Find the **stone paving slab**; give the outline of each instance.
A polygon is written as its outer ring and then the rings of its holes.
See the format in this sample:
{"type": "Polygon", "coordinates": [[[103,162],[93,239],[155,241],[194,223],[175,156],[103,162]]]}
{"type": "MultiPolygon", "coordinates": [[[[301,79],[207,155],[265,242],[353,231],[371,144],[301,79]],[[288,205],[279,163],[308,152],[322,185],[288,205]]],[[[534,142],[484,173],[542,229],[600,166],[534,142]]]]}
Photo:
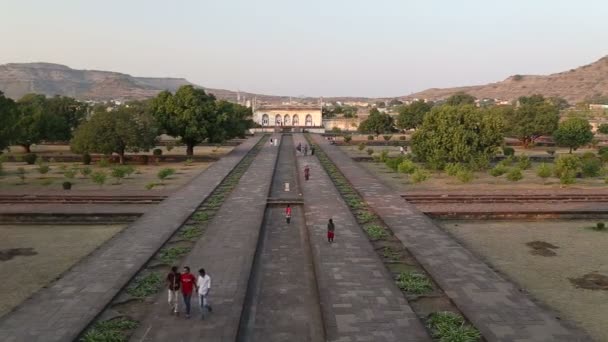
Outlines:
{"type": "MultiPolygon", "coordinates": [[[[312,259],[304,217],[302,205],[292,205],[292,219],[288,225],[285,219],[285,204],[269,206],[266,210],[264,222],[262,229],[252,277],[250,281],[246,307],[241,320],[241,330],[239,334],[239,341],[281,342],[286,341],[294,342],[325,341],[316,282],[312,263],[312,259]]],[[[272,198],[288,200],[299,197],[300,191],[298,184],[293,139],[291,135],[283,135],[277,165],[274,175],[270,194],[272,198]],[[285,183],[290,183],[289,191],[285,191],[285,183]]]]}
{"type": "Polygon", "coordinates": [[[0,318],[0,341],[6,342],[19,341],[35,342],[70,341],[75,339],[80,333],[128,282],[166,241],[197,208],[262,137],[258,136],[247,140],[226,156],[202,172],[187,184],[142,217],[80,262],[53,284],[37,293],[10,313],[0,318]]]}
{"type": "MultiPolygon", "coordinates": [[[[171,315],[167,300],[167,294],[163,291],[152,306],[149,315],[132,336],[131,341],[235,341],[238,331],[251,270],[266,206],[266,202],[278,153],[278,147],[265,145],[241,178],[238,185],[226,199],[209,225],[204,235],[195,245],[182,264],[190,267],[195,275],[202,266],[212,278],[212,288],[210,292],[210,301],[214,311],[204,320],[200,320],[200,311],[198,307],[198,298],[192,298],[192,317],[188,319],[171,315]]],[[[180,297],[180,306],[183,310],[183,304],[180,297]]]]}
{"type": "Polygon", "coordinates": [[[358,165],[349,157],[337,148],[329,144],[320,136],[313,136],[314,139],[370,206],[384,221],[418,261],[467,317],[481,332],[487,341],[569,341],[591,341],[590,337],[570,324],[556,319],[553,312],[540,306],[518,290],[513,283],[504,279],[478,258],[452,238],[412,205],[404,202],[397,191],[384,185],[372,174],[358,165]]]}
{"type": "MultiPolygon", "coordinates": [[[[298,167],[300,171],[300,183],[303,189],[306,220],[313,249],[313,255],[327,340],[344,342],[353,341],[432,341],[427,332],[379,258],[372,245],[352,214],[316,157],[303,156],[298,158],[298,167]],[[336,228],[335,244],[328,244],[326,236],[326,226],[329,218],[333,218],[336,228]],[[310,181],[303,180],[303,168],[309,164],[311,171],[310,181]]],[[[298,141],[306,143],[302,135],[298,135],[298,141]]]]}
{"type": "Polygon", "coordinates": [[[142,214],[151,209],[155,208],[157,204],[0,204],[0,215],[5,214],[34,214],[76,214],[81,215],[85,214],[89,215],[100,214],[142,214]]]}

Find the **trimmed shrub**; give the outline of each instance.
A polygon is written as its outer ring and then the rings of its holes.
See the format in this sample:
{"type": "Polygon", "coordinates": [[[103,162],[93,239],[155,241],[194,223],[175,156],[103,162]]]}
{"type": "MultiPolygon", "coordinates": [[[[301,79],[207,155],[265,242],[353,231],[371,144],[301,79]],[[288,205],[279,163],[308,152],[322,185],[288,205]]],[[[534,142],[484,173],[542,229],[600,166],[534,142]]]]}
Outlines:
{"type": "Polygon", "coordinates": [[[413,173],[411,176],[411,179],[413,183],[420,183],[426,181],[430,176],[430,174],[424,170],[417,168],[413,173]]]}
{"type": "Polygon", "coordinates": [[[166,168],[161,170],[157,173],[157,177],[160,179],[161,183],[166,179],[172,175],[175,174],[175,169],[170,168],[166,168]]]}
{"type": "Polygon", "coordinates": [[[367,140],[371,141],[374,140],[374,136],[372,135],[368,135],[367,138],[367,140]]]}
{"type": "Polygon", "coordinates": [[[515,160],[515,157],[511,155],[503,159],[499,164],[503,165],[504,166],[512,166],[515,160]]]}
{"type": "Polygon", "coordinates": [[[367,154],[371,156],[374,152],[374,149],[373,148],[369,148],[366,150],[367,154]]]}
{"type": "Polygon", "coordinates": [[[394,171],[398,171],[398,168],[401,163],[404,159],[403,155],[398,157],[394,158],[387,158],[386,162],[385,160],[385,165],[394,171]]]}
{"type": "Polygon", "coordinates": [[[531,163],[530,159],[527,155],[523,154],[519,156],[517,163],[519,169],[524,170],[528,169],[531,167],[531,163]]]}
{"type": "Polygon", "coordinates": [[[110,161],[104,156],[102,156],[97,163],[98,167],[108,167],[110,165],[110,161]]]}
{"type": "Polygon", "coordinates": [[[392,137],[392,135],[383,135],[383,139],[386,141],[390,141],[392,137]]]}
{"type": "Polygon", "coordinates": [[[506,146],[502,148],[504,156],[513,156],[515,154],[515,150],[511,147],[506,146]]]}
{"type": "Polygon", "coordinates": [[[91,180],[95,183],[101,187],[104,183],[105,184],[107,177],[106,173],[102,171],[96,171],[98,172],[94,172],[91,176],[91,180]]]}
{"type": "Polygon", "coordinates": [[[575,177],[580,170],[582,164],[581,160],[578,156],[571,154],[565,154],[567,155],[562,155],[557,159],[555,163],[554,172],[555,176],[561,179],[563,175],[567,173],[569,177],[570,176],[575,177]]]}
{"type": "Polygon", "coordinates": [[[389,151],[388,150],[385,150],[381,151],[380,157],[380,161],[385,163],[388,158],[389,151]]]}
{"type": "Polygon", "coordinates": [[[50,167],[46,164],[40,164],[38,167],[38,172],[42,175],[46,174],[50,171],[50,167]]]}
{"type": "Polygon", "coordinates": [[[471,182],[474,178],[474,175],[472,171],[464,168],[463,168],[459,170],[456,175],[457,179],[463,183],[467,183],[471,182]]]}
{"type": "Polygon", "coordinates": [[[116,184],[120,184],[122,179],[126,177],[127,171],[126,173],[126,168],[123,166],[116,166],[111,169],[111,174],[110,172],[111,177],[115,178],[116,180],[116,184]]]}
{"type": "Polygon", "coordinates": [[[447,164],[446,164],[444,169],[449,176],[456,176],[456,175],[463,167],[461,164],[457,163],[449,163],[447,164]]]}
{"type": "Polygon", "coordinates": [[[84,167],[79,170],[81,175],[86,178],[87,177],[92,174],[92,169],[89,167],[84,167]]]}
{"type": "Polygon", "coordinates": [[[605,224],[602,222],[598,222],[593,228],[594,230],[601,231],[605,230],[606,228],[605,224]]]}
{"type": "Polygon", "coordinates": [[[25,155],[23,160],[29,165],[33,165],[35,164],[38,157],[35,153],[29,153],[25,155]]]}
{"type": "Polygon", "coordinates": [[[359,151],[363,151],[365,149],[366,145],[366,144],[362,142],[358,144],[358,149],[359,151]]]}
{"type": "Polygon", "coordinates": [[[412,174],[418,169],[414,162],[410,161],[412,160],[404,159],[398,166],[398,172],[401,173],[408,174],[412,174]]]}
{"type": "Polygon", "coordinates": [[[504,165],[498,164],[493,168],[489,172],[491,176],[496,177],[502,176],[504,174],[508,172],[508,170],[504,165]]]}
{"type": "Polygon", "coordinates": [[[559,177],[560,181],[560,184],[566,185],[575,183],[576,178],[576,172],[575,172],[571,170],[567,170],[562,172],[561,172],[559,177]]]}
{"type": "Polygon", "coordinates": [[[92,160],[92,158],[90,154],[88,153],[84,153],[82,156],[82,163],[85,165],[90,165],[92,160]]]}
{"type": "Polygon", "coordinates": [[[598,158],[593,155],[590,157],[584,157],[581,161],[581,170],[583,177],[596,177],[600,175],[602,166],[602,161],[598,158]]]}
{"type": "Polygon", "coordinates": [[[156,156],[162,156],[162,150],[159,148],[155,148],[153,151],[153,155],[156,156]]]}
{"type": "Polygon", "coordinates": [[[62,188],[65,190],[70,190],[72,186],[72,183],[68,181],[66,181],[62,183],[62,188]]]}
{"type": "Polygon", "coordinates": [[[344,136],[344,142],[346,143],[350,143],[352,141],[352,137],[351,135],[348,135],[344,136]]]}
{"type": "Polygon", "coordinates": [[[543,163],[537,168],[536,172],[537,176],[543,179],[543,181],[550,177],[553,172],[552,167],[549,165],[545,163],[543,163]]]}
{"type": "Polygon", "coordinates": [[[69,169],[71,170],[66,170],[64,173],[64,177],[68,179],[72,179],[75,178],[77,170],[75,169],[69,169]]]}
{"type": "Polygon", "coordinates": [[[514,168],[508,172],[506,176],[507,179],[514,182],[523,179],[523,176],[520,169],[518,168],[514,168]]]}
{"type": "Polygon", "coordinates": [[[406,140],[406,136],[399,136],[399,140],[404,141],[406,140]]]}

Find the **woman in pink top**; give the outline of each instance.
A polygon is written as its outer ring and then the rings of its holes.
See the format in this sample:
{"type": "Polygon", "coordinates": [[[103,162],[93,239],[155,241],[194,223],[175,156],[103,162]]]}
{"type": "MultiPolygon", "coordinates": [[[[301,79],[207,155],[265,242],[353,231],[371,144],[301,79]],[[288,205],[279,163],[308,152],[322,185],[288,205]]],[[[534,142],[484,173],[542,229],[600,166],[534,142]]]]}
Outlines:
{"type": "Polygon", "coordinates": [[[287,206],[285,210],[285,215],[287,224],[291,223],[290,222],[292,210],[289,204],[287,204],[287,206]]]}

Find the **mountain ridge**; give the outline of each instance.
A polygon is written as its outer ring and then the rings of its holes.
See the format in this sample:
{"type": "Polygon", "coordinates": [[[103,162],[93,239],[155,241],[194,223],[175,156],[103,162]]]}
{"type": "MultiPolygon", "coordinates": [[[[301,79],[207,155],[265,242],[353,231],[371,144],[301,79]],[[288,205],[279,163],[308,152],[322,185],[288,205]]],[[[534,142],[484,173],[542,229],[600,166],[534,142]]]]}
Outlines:
{"type": "Polygon", "coordinates": [[[478,98],[494,98],[509,101],[514,100],[521,96],[528,96],[534,94],[542,94],[547,97],[556,96],[562,97],[572,103],[583,101],[595,95],[608,95],[608,56],[604,56],[596,61],[570,70],[544,75],[512,75],[501,81],[480,85],[443,88],[431,88],[415,93],[400,97],[404,99],[417,99],[438,100],[443,99],[457,92],[466,92],[478,98]]]}

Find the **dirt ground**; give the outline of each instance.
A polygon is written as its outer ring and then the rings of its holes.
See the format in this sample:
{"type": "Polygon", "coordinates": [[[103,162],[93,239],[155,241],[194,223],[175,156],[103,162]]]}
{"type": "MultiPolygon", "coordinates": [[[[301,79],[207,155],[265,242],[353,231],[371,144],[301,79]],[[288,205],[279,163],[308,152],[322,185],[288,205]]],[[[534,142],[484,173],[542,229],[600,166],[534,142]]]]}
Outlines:
{"type": "MultiPolygon", "coordinates": [[[[13,191],[46,190],[57,190],[62,191],[62,182],[67,181],[72,182],[72,190],[92,190],[97,192],[121,190],[146,190],[146,185],[150,183],[158,183],[149,191],[153,192],[156,190],[171,191],[180,187],[197,174],[209,167],[213,163],[203,162],[181,163],[157,163],[151,162],[147,165],[132,164],[136,169],[135,173],[124,179],[118,184],[116,179],[112,178],[110,174],[112,165],[108,167],[100,167],[94,163],[89,166],[93,172],[104,171],[107,176],[106,183],[101,187],[77,171],[76,176],[72,179],[67,179],[64,175],[65,170],[78,169],[85,167],[82,163],[46,163],[51,169],[47,174],[40,174],[37,165],[28,165],[24,162],[4,162],[3,167],[3,172],[0,176],[0,190],[4,189],[13,191]],[[157,173],[164,168],[174,168],[176,173],[160,184],[157,173]],[[19,179],[18,168],[24,168],[26,175],[25,184],[19,179]]],[[[195,153],[220,157],[230,152],[234,148],[230,146],[209,147],[195,147],[195,153]]],[[[48,146],[40,145],[32,148],[32,152],[46,156],[50,153],[57,154],[63,153],[70,154],[68,146],[48,146]]],[[[175,147],[170,154],[185,154],[185,150],[180,152],[180,147],[175,147]]]]}
{"type": "Polygon", "coordinates": [[[595,275],[595,279],[603,278],[597,275],[608,275],[608,232],[600,232],[583,228],[595,225],[596,221],[570,220],[552,221],[443,221],[438,223],[475,253],[479,255],[542,302],[560,312],[563,317],[575,322],[586,330],[598,341],[608,341],[608,291],[600,289],[592,290],[576,287],[576,280],[586,275],[595,275]]]}
{"type": "Polygon", "coordinates": [[[18,225],[0,225],[0,274],[4,275],[0,285],[0,317],[34,293],[54,280],[85,256],[123,229],[127,225],[88,225],[84,226],[18,225]]]}
{"type": "MultiPolygon", "coordinates": [[[[444,172],[430,172],[431,176],[427,181],[416,184],[410,183],[408,175],[396,173],[383,163],[367,162],[359,163],[380,177],[385,183],[402,191],[460,191],[464,190],[469,191],[478,190],[482,192],[501,190],[538,190],[558,189],[562,187],[558,178],[550,177],[545,181],[536,175],[536,169],[540,163],[533,162],[531,168],[522,172],[523,179],[516,182],[508,181],[505,175],[494,177],[487,172],[475,172],[475,177],[472,182],[464,184],[455,177],[449,176],[444,172]]],[[[603,176],[598,177],[577,179],[575,184],[567,185],[568,189],[589,189],[608,188],[603,176]]],[[[368,156],[365,150],[361,151],[355,146],[340,147],[347,153],[354,157],[368,156]]],[[[398,157],[400,148],[392,146],[387,147],[381,146],[372,147],[378,153],[384,150],[388,150],[391,157],[398,157]]],[[[527,155],[546,155],[545,150],[535,149],[524,150],[527,155]]],[[[520,155],[523,149],[517,147],[515,155],[520,155]]],[[[583,153],[591,150],[580,149],[577,153],[583,153]]],[[[567,150],[558,150],[558,153],[567,153],[567,150]]]]}

